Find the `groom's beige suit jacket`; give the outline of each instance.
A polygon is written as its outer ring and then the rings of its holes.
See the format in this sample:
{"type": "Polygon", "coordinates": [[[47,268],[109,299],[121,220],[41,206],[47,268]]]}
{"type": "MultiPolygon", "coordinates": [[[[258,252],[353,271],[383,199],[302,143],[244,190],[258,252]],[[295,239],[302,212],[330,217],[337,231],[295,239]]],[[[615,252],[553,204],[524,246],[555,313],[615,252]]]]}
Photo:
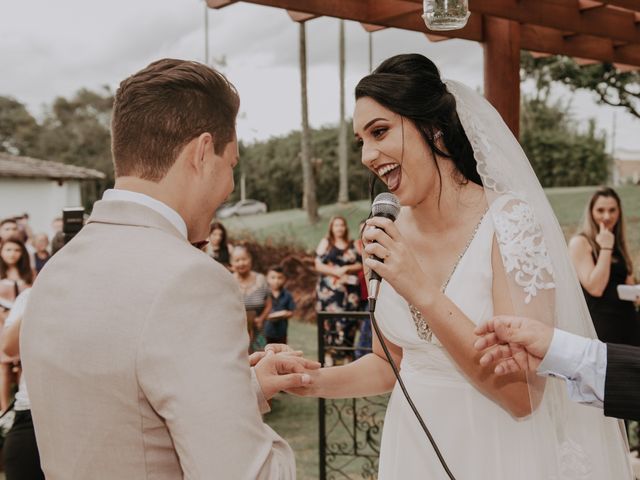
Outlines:
{"type": "Polygon", "coordinates": [[[48,480],[120,480],[219,479],[223,480],[295,478],[293,453],[287,444],[263,423],[259,409],[265,401],[248,365],[245,314],[239,291],[230,272],[190,244],[164,216],[143,205],[125,201],[98,201],[85,228],[47,264],[35,282],[22,325],[21,352],[43,470],[48,480]]]}

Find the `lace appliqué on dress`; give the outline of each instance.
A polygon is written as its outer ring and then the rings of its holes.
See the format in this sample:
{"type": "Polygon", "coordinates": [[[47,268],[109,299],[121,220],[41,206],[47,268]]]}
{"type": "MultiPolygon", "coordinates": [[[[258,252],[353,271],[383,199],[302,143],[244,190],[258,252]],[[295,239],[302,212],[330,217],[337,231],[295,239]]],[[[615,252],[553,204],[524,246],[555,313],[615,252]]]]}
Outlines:
{"type": "Polygon", "coordinates": [[[528,305],[540,290],[554,289],[552,264],[544,240],[543,233],[540,226],[536,221],[532,210],[526,202],[519,200],[509,202],[511,207],[508,211],[504,208],[494,214],[494,222],[497,239],[506,273],[512,275],[516,284],[524,289],[526,296],[524,301],[528,305]]]}

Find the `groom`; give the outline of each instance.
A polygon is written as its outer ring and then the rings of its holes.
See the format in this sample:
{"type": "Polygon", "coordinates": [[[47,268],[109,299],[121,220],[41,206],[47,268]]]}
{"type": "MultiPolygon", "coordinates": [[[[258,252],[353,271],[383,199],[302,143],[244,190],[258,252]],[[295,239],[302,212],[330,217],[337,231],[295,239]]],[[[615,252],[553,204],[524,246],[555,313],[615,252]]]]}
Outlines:
{"type": "Polygon", "coordinates": [[[233,190],[233,170],[238,160],[235,123],[240,101],[235,88],[218,71],[194,62],[166,59],[155,62],[122,82],[116,94],[112,120],[112,146],[116,183],[95,205],[87,226],[41,271],[26,310],[22,333],[22,358],[43,470],[48,480],[95,479],[294,479],[295,465],[291,448],[263,422],[260,413],[269,409],[266,401],[279,390],[308,385],[311,379],[303,370],[320,366],[299,358],[269,352],[250,370],[245,313],[238,288],[228,271],[189,243],[206,239],[214,212],[233,190]]]}

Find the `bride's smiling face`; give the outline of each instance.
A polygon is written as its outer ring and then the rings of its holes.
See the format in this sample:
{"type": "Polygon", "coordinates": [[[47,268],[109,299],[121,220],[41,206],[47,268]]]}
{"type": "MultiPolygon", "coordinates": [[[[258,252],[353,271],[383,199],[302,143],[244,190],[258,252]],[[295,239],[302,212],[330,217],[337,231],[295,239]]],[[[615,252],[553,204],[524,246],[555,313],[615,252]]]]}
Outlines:
{"type": "Polygon", "coordinates": [[[361,147],[361,162],[383,181],[389,190],[397,196],[403,206],[414,206],[424,201],[430,191],[438,191],[438,176],[435,163],[428,145],[413,122],[386,108],[369,97],[361,97],[356,102],[353,119],[354,133],[361,147]]]}

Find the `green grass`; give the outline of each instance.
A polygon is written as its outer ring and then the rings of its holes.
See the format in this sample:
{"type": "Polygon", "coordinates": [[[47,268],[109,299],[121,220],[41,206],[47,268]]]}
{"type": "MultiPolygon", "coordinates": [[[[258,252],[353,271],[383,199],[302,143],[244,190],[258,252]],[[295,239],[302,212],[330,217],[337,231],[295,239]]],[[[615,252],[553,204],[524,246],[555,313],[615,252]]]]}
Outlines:
{"type": "Polygon", "coordinates": [[[306,212],[300,209],[272,212],[268,214],[229,218],[222,221],[235,237],[248,232],[260,240],[270,240],[278,242],[294,243],[303,247],[307,250],[314,250],[322,237],[327,233],[329,219],[335,215],[340,215],[346,218],[349,226],[352,239],[360,222],[368,216],[369,208],[369,201],[358,201],[342,205],[335,204],[324,206],[319,208],[320,220],[314,225],[310,226],[307,221],[306,212]]]}
{"type": "MultiPolygon", "coordinates": [[[[307,224],[306,215],[302,210],[293,210],[269,213],[270,214],[224,220],[234,235],[244,231],[251,232],[257,239],[292,242],[299,244],[310,250],[314,249],[326,231],[328,220],[332,215],[340,214],[347,218],[351,231],[355,232],[360,221],[367,216],[369,205],[367,201],[358,201],[343,206],[335,205],[320,208],[321,220],[316,226],[311,227],[307,224]]],[[[271,412],[265,416],[266,422],[288,441],[295,451],[297,464],[298,478],[302,480],[318,479],[318,403],[316,399],[299,398],[280,393],[274,400],[271,412]]],[[[547,189],[546,193],[567,236],[572,235],[580,222],[586,202],[595,187],[547,189]]],[[[627,186],[616,189],[622,197],[625,214],[629,244],[637,271],[640,266],[640,187],[627,186]]],[[[289,328],[289,339],[292,346],[303,350],[308,358],[317,359],[316,330],[315,325],[292,321],[289,328]]]]}
{"type": "MultiPolygon", "coordinates": [[[[230,230],[233,236],[240,236],[249,233],[259,240],[290,243],[294,243],[308,250],[314,250],[322,237],[326,235],[329,218],[334,215],[342,215],[347,219],[352,238],[361,220],[367,217],[369,210],[369,201],[363,200],[342,205],[334,204],[321,207],[319,211],[321,219],[317,224],[310,226],[307,221],[306,213],[300,209],[272,212],[267,214],[232,218],[223,220],[230,230]]],[[[559,221],[568,237],[574,233],[581,220],[585,204],[596,187],[562,187],[546,189],[546,193],[559,221]]],[[[627,225],[628,240],[636,268],[640,267],[640,186],[625,186],[616,188],[622,199],[627,225]]]]}
{"type": "MultiPolygon", "coordinates": [[[[295,451],[297,468],[297,479],[302,480],[310,480],[318,478],[319,453],[318,448],[318,400],[314,398],[302,398],[282,393],[273,398],[272,411],[265,416],[265,421],[284,438],[285,438],[295,451]]],[[[289,325],[289,344],[294,348],[303,350],[306,358],[317,359],[317,353],[316,330],[315,325],[292,321],[289,325]]]]}

